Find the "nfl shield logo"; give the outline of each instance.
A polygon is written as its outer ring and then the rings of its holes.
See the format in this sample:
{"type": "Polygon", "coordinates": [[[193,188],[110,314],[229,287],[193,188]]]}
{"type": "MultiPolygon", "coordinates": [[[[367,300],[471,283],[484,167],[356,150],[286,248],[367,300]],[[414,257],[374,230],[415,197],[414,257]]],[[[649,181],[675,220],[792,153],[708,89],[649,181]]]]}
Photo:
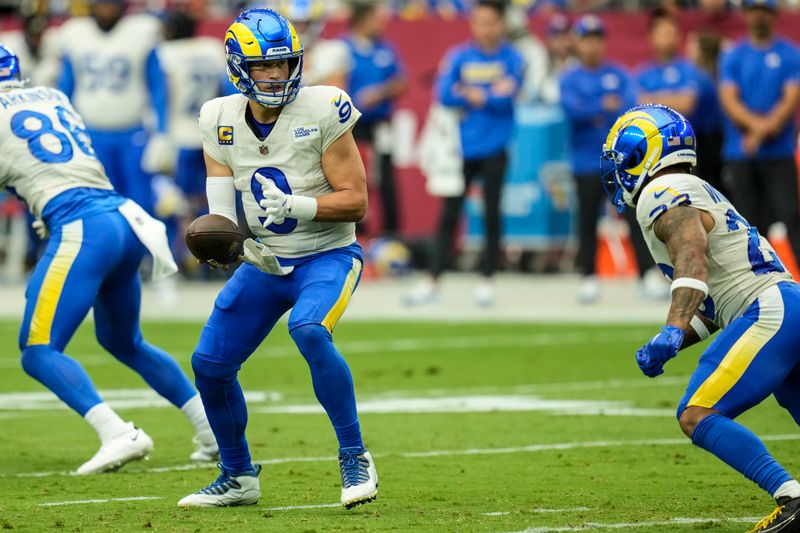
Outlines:
{"type": "Polygon", "coordinates": [[[269,154],[269,150],[268,145],[264,144],[259,146],[259,151],[261,154],[261,155],[265,156],[269,154]]]}

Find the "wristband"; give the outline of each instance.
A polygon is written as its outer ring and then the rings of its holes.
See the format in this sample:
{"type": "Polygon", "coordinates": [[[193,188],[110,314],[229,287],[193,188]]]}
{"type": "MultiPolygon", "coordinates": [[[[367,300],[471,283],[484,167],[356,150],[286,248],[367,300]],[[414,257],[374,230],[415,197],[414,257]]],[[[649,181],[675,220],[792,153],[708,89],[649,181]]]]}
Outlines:
{"type": "Polygon", "coordinates": [[[316,198],[296,195],[292,195],[292,202],[287,215],[288,217],[304,221],[312,221],[316,216],[318,204],[316,198]]]}
{"type": "Polygon", "coordinates": [[[706,339],[711,335],[708,329],[701,318],[696,315],[694,315],[691,320],[689,325],[697,334],[701,341],[706,339]]]}
{"type": "Polygon", "coordinates": [[[674,280],[671,285],[670,292],[672,293],[679,288],[689,288],[701,291],[704,295],[704,299],[708,297],[708,293],[709,291],[707,283],[698,279],[685,277],[681,277],[674,280]]]}

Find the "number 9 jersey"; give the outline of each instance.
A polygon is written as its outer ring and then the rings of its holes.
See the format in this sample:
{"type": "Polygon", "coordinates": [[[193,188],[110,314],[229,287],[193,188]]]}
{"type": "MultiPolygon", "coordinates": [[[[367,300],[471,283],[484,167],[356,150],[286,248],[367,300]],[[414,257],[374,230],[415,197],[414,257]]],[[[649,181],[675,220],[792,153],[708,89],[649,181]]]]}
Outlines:
{"type": "Polygon", "coordinates": [[[708,234],[709,271],[708,276],[709,296],[699,309],[702,314],[723,329],[745,311],[765,289],[792,278],[767,240],[737,212],[733,205],[718,191],[704,180],[689,174],[667,174],[647,183],[641,191],[636,210],[637,218],[648,246],[657,264],[671,280],[674,268],[665,243],[655,235],[654,222],[664,212],[678,206],[689,206],[706,212],[714,218],[714,226],[708,234]]]}
{"type": "Polygon", "coordinates": [[[284,107],[268,136],[263,141],[252,131],[246,119],[246,112],[249,100],[241,93],[208,101],[202,108],[199,121],[204,150],[209,156],[233,170],[235,188],[242,193],[242,202],[250,230],[279,257],[296,258],[351,245],[355,240],[355,223],[303,221],[287,218],[282,224],[272,224],[265,228],[266,214],[259,204],[263,197],[261,185],[255,177],[256,172],[272,180],[284,193],[313,197],[319,197],[334,191],[323,171],[321,163],[322,155],[334,141],[353,127],[360,116],[360,112],[354,108],[347,94],[338,88],[327,86],[302,87],[295,99],[284,107]]]}
{"type": "Polygon", "coordinates": [[[44,87],[14,89],[0,92],[0,188],[11,188],[25,201],[34,215],[40,219],[47,202],[64,191],[80,187],[97,189],[112,190],[112,186],[105,173],[102,165],[96,158],[81,118],[74,110],[65,94],[58,90],[44,87]]]}

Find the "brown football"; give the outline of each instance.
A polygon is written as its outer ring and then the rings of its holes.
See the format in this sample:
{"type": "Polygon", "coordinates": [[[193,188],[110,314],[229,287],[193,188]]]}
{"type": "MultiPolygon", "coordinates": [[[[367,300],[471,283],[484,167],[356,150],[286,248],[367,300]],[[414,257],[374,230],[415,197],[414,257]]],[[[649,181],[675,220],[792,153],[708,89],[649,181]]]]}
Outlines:
{"type": "Polygon", "coordinates": [[[198,218],[191,223],[186,232],[185,239],[189,250],[196,258],[202,261],[213,261],[223,264],[230,264],[236,262],[242,253],[243,237],[236,224],[224,216],[212,214],[207,214],[198,218]]]}

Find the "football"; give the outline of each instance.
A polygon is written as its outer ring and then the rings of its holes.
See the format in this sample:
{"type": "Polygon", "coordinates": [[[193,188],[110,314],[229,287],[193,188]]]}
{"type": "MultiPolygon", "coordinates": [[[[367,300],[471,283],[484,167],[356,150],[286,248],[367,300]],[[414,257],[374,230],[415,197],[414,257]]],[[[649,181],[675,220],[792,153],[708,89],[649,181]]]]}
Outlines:
{"type": "Polygon", "coordinates": [[[207,214],[196,219],[191,223],[186,232],[185,238],[189,251],[198,259],[204,262],[211,262],[221,264],[230,264],[236,262],[242,253],[243,237],[236,224],[224,216],[213,214],[207,214]]]}

